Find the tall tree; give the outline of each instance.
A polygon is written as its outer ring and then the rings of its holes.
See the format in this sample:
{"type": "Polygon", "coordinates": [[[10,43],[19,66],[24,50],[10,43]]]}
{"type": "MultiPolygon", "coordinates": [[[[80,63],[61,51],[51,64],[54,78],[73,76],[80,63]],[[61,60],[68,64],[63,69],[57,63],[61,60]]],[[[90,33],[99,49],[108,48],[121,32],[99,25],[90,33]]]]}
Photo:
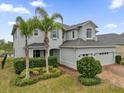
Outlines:
{"type": "Polygon", "coordinates": [[[30,25],[32,25],[32,29],[34,30],[35,29],[39,29],[39,30],[44,32],[45,34],[44,42],[45,46],[45,55],[46,67],[47,73],[49,73],[48,62],[48,57],[49,45],[49,41],[48,32],[52,31],[56,29],[62,29],[63,31],[63,25],[55,21],[59,19],[63,24],[63,16],[62,18],[61,14],[57,13],[55,13],[51,16],[48,15],[48,14],[43,8],[37,7],[35,11],[36,15],[33,19],[30,19],[30,23],[34,23],[30,25]]]}
{"type": "MultiPolygon", "coordinates": [[[[8,53],[9,54],[9,53],[12,53],[13,50],[13,43],[9,41],[8,42],[2,42],[2,43],[0,43],[0,50],[3,51],[2,53],[4,52],[4,53],[8,53]]],[[[1,53],[1,52],[0,52],[1,53]]]]}
{"type": "Polygon", "coordinates": [[[26,78],[27,78],[31,77],[29,75],[29,56],[28,43],[28,37],[32,35],[33,30],[31,30],[31,26],[29,20],[27,21],[25,21],[22,17],[18,16],[17,18],[16,16],[16,21],[19,28],[22,36],[24,36],[25,40],[25,54],[26,68],[26,78]]]}

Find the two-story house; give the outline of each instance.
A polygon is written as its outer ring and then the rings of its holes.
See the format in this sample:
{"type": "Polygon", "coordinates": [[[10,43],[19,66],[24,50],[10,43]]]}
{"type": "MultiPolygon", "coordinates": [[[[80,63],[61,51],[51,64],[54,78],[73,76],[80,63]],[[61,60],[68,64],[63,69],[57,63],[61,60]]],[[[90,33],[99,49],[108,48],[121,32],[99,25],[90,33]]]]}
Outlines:
{"type": "MultiPolygon", "coordinates": [[[[124,49],[124,36],[122,35],[114,34],[96,35],[97,31],[97,26],[91,21],[87,21],[79,24],[73,25],[71,25],[71,26],[63,24],[65,31],[63,31],[56,29],[51,32],[49,32],[49,55],[52,56],[57,56],[57,57],[59,60],[60,64],[62,64],[71,68],[77,69],[76,68],[76,61],[85,56],[92,56],[99,60],[103,64],[101,65],[106,65],[115,63],[115,56],[120,48],[124,49]]],[[[29,56],[32,57],[39,57],[44,56],[44,32],[41,31],[37,29],[32,33],[34,34],[30,37],[28,39],[29,56]]],[[[21,36],[18,26],[19,25],[14,25],[12,32],[13,38],[13,43],[14,53],[15,57],[24,57],[25,53],[24,52],[24,47],[25,41],[23,36],[21,36]]]]}

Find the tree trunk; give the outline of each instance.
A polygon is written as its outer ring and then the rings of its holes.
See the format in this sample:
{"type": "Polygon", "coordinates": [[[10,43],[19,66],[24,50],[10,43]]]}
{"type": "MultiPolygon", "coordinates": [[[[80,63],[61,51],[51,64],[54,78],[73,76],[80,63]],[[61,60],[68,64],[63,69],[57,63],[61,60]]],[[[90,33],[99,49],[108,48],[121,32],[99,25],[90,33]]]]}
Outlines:
{"type": "Polygon", "coordinates": [[[29,71],[29,56],[28,45],[27,36],[25,39],[25,55],[26,67],[26,78],[29,79],[30,78],[29,71]]]}
{"type": "Polygon", "coordinates": [[[45,57],[46,65],[46,69],[47,73],[49,73],[48,60],[48,53],[49,43],[48,32],[46,30],[45,35],[45,40],[44,38],[45,47],[45,57]]]}

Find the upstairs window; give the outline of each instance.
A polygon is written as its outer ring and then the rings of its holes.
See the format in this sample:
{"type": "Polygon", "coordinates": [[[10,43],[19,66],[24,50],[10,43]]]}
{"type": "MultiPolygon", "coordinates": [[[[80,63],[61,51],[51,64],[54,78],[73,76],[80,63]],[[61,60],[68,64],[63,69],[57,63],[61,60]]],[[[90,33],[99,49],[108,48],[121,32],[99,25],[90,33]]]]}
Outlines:
{"type": "Polygon", "coordinates": [[[92,29],[87,29],[86,36],[87,34],[87,38],[92,38],[92,29]]]}
{"type": "Polygon", "coordinates": [[[75,38],[75,34],[73,30],[72,33],[72,38],[75,38]]]}
{"type": "Polygon", "coordinates": [[[38,30],[35,30],[34,32],[34,36],[38,36],[38,30]]]}
{"type": "Polygon", "coordinates": [[[59,38],[59,34],[57,29],[53,30],[51,33],[51,37],[52,39],[56,39],[59,38]]]}

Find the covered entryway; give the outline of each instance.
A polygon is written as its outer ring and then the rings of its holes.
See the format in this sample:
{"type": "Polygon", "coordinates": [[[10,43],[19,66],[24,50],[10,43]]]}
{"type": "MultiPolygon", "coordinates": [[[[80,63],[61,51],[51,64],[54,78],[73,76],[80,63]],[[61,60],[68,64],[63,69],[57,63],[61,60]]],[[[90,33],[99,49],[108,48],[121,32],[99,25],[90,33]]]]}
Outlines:
{"type": "Polygon", "coordinates": [[[34,59],[36,57],[44,57],[45,55],[45,50],[33,50],[33,55],[34,59]]]}
{"type": "Polygon", "coordinates": [[[44,43],[33,43],[29,45],[28,44],[29,52],[29,57],[44,57],[45,55],[44,43]]]}
{"type": "Polygon", "coordinates": [[[54,56],[57,57],[58,63],[60,59],[60,50],[58,49],[50,49],[50,53],[49,51],[50,55],[50,56],[54,56]]]}

